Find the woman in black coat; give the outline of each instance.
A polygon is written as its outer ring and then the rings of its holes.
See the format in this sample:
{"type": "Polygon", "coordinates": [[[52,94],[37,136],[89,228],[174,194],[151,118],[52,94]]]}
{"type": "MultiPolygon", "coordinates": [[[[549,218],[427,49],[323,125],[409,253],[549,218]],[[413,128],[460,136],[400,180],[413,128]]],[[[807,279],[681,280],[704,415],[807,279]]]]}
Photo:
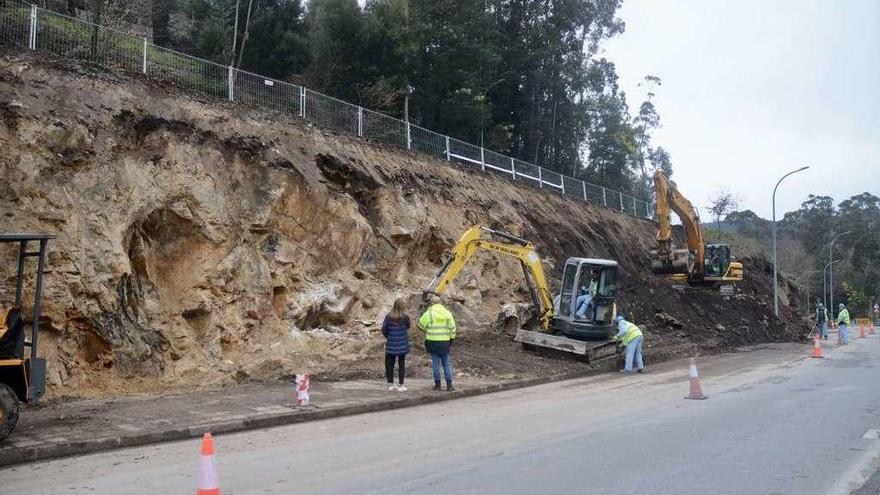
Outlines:
{"type": "Polygon", "coordinates": [[[386,357],[385,362],[387,383],[389,392],[396,390],[402,392],[407,390],[404,385],[405,373],[405,358],[410,349],[409,337],[410,319],[405,313],[404,299],[397,299],[394,303],[392,309],[384,319],[381,331],[386,338],[386,357]],[[398,364],[398,385],[394,386],[394,369],[395,359],[398,364]]]}

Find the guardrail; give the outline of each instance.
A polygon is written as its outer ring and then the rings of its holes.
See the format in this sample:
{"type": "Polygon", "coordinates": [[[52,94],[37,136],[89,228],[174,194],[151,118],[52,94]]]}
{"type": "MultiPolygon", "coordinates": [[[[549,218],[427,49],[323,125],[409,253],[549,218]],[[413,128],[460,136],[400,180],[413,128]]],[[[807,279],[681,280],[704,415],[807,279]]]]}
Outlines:
{"type": "Polygon", "coordinates": [[[626,194],[552,171],[542,167],[437,133],[408,122],[327,96],[304,87],[205,60],[152,44],[148,39],[51,11],[21,0],[0,0],[0,43],[24,48],[131,74],[139,74],[147,78],[176,86],[185,90],[246,105],[273,110],[305,119],[324,129],[349,134],[425,154],[448,161],[479,167],[482,171],[498,174],[542,188],[549,188],[569,197],[597,204],[638,217],[653,218],[650,203],[626,194]]]}

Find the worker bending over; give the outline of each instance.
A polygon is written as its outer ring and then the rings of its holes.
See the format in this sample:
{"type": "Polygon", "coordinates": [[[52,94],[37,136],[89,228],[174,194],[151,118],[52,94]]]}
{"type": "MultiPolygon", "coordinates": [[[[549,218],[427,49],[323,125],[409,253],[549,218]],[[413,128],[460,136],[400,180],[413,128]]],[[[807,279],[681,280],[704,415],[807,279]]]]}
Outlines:
{"type": "Polygon", "coordinates": [[[626,348],[626,353],[625,368],[620,372],[627,373],[632,373],[633,360],[635,357],[635,363],[637,367],[637,372],[644,372],[644,366],[642,352],[642,347],[643,335],[639,327],[623,318],[623,316],[618,315],[615,320],[618,326],[619,331],[614,338],[615,341],[620,341],[626,348]]]}

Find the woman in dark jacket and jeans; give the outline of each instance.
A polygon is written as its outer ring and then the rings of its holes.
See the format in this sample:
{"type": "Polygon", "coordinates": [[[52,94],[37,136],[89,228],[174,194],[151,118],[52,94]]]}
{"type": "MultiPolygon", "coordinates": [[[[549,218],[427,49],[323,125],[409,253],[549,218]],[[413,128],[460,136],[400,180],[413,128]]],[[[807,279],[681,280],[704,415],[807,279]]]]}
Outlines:
{"type": "Polygon", "coordinates": [[[410,349],[409,337],[410,321],[409,317],[405,314],[404,303],[403,299],[397,299],[394,303],[392,309],[384,319],[382,327],[382,333],[387,338],[385,365],[388,390],[395,390],[403,392],[407,390],[404,385],[405,371],[405,358],[410,349]],[[398,364],[398,373],[399,385],[395,387],[393,377],[395,359],[398,364]]]}

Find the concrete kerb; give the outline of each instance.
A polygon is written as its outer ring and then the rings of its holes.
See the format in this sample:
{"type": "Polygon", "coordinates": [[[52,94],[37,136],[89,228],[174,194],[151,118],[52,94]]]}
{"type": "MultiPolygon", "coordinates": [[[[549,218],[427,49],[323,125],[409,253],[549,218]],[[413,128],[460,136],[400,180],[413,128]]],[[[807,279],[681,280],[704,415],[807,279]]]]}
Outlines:
{"type": "Polygon", "coordinates": [[[0,459],[0,467],[70,456],[88,454],[159,443],[197,438],[209,431],[215,435],[282,426],[292,424],[417,406],[540,385],[590,376],[595,370],[585,371],[519,381],[506,382],[459,390],[384,401],[323,409],[299,410],[282,414],[203,424],[186,427],[173,427],[160,431],[103,438],[87,441],[60,442],[52,445],[25,446],[5,451],[0,459]]]}

